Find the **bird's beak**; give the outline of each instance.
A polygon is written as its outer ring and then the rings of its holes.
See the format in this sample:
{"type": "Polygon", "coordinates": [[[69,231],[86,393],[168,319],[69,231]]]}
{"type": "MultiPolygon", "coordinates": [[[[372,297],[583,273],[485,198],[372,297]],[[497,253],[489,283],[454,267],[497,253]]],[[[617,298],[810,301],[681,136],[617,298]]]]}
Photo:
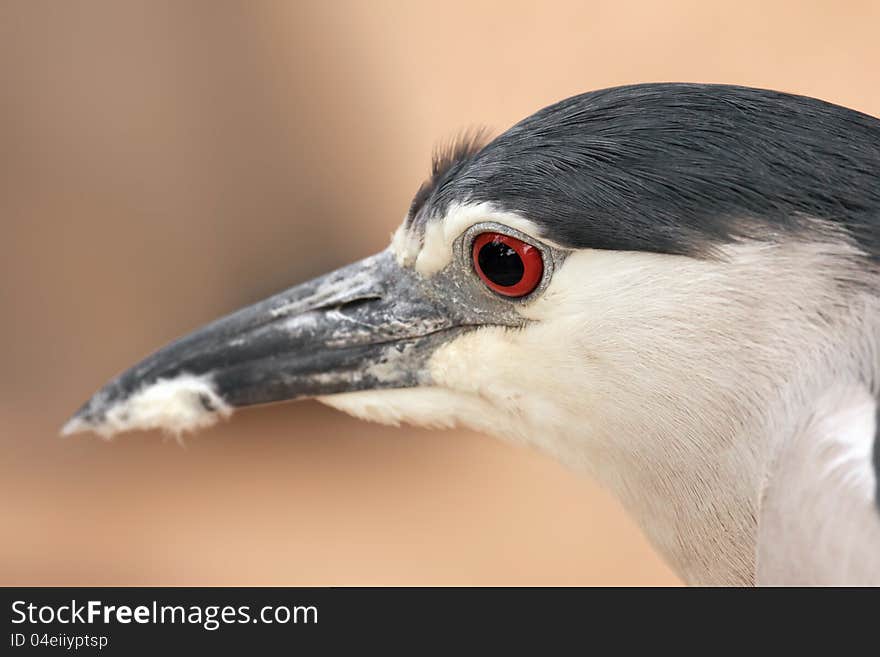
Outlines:
{"type": "Polygon", "coordinates": [[[411,387],[428,383],[427,360],[436,347],[464,328],[463,321],[413,270],[400,266],[387,250],[238,311],[168,345],[108,383],[77,412],[62,432],[67,433],[89,430],[107,434],[131,428],[191,429],[206,424],[205,419],[241,406],[369,389],[411,387]]]}

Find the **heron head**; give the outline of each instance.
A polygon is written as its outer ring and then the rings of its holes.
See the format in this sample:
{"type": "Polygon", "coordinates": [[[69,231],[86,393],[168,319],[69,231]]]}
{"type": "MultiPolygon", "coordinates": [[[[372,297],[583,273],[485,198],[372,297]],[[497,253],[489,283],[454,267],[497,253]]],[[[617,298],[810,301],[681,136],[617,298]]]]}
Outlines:
{"type": "Polygon", "coordinates": [[[864,229],[880,207],[880,190],[867,162],[880,169],[876,120],[820,101],[774,92],[718,85],[652,84],[604,90],[570,98],[535,113],[490,142],[468,137],[440,155],[387,250],[229,315],[165,347],[107,384],[67,423],[66,432],[91,429],[107,435],[131,428],[163,428],[177,432],[205,426],[240,406],[311,397],[371,420],[445,426],[460,423],[492,433],[534,441],[574,462],[602,460],[602,446],[615,446],[623,455],[667,449],[661,436],[727,433],[761,399],[777,395],[791,374],[783,364],[822,350],[830,308],[841,307],[863,262],[880,252],[877,233],[864,229]]]}

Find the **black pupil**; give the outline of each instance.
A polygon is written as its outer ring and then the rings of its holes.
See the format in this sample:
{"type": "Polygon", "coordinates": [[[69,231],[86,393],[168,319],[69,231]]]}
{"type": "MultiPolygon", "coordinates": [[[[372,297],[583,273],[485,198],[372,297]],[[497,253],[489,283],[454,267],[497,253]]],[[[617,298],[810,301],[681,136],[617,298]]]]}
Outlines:
{"type": "Polygon", "coordinates": [[[514,285],[522,279],[524,272],[524,265],[518,253],[511,247],[498,241],[491,241],[482,246],[478,254],[478,263],[484,275],[490,280],[497,285],[506,287],[514,285]]]}

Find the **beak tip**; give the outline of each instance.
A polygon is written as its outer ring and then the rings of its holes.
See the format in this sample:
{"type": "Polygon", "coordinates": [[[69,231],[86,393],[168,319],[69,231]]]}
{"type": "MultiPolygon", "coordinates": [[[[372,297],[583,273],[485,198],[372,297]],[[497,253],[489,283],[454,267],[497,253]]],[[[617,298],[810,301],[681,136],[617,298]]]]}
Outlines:
{"type": "Polygon", "coordinates": [[[93,433],[106,438],[104,427],[108,412],[121,396],[116,379],[98,390],[78,408],[61,428],[59,432],[59,437],[66,438],[76,434],[93,433]]]}
{"type": "Polygon", "coordinates": [[[75,434],[84,433],[93,429],[93,425],[78,413],[64,424],[60,431],[59,437],[66,438],[75,434]]]}
{"type": "Polygon", "coordinates": [[[59,437],[66,438],[76,434],[81,434],[91,432],[100,433],[99,429],[103,419],[103,413],[100,408],[102,406],[99,392],[83,404],[67,421],[60,429],[59,437]]]}

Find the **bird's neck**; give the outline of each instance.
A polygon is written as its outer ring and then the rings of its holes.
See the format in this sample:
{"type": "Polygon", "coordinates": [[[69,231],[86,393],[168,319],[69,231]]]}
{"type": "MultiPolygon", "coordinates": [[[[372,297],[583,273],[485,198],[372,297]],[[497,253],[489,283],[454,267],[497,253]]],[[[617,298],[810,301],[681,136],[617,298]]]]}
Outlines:
{"type": "MultiPolygon", "coordinates": [[[[756,583],[756,551],[762,480],[765,476],[758,453],[745,445],[760,444],[761,440],[747,441],[733,438],[710,458],[694,459],[695,455],[684,452],[662,461],[646,456],[619,454],[609,456],[602,467],[590,470],[590,474],[615,494],[645,533],[651,543],[686,583],[701,585],[752,585],[756,583]]],[[[674,441],[670,441],[670,448],[675,451],[674,441]]]]}
{"type": "MultiPolygon", "coordinates": [[[[838,314],[838,322],[825,336],[789,355],[786,370],[764,371],[760,395],[734,386],[732,395],[717,395],[707,407],[705,398],[667,400],[680,414],[628,417],[618,431],[643,432],[649,439],[615,444],[609,437],[611,450],[591,473],[618,496],[658,550],[686,582],[694,584],[863,583],[880,579],[880,560],[875,556],[880,543],[880,525],[872,451],[875,447],[876,383],[880,378],[880,309],[876,300],[866,296],[838,314]]],[[[743,382],[757,381],[759,373],[740,370],[743,382]]]]}
{"type": "MultiPolygon", "coordinates": [[[[602,303],[604,313],[593,323],[581,317],[581,334],[591,357],[583,361],[582,385],[570,387],[579,394],[570,416],[559,422],[556,437],[546,438],[546,428],[536,429],[537,443],[549,447],[560,460],[592,475],[618,496],[662,555],[688,583],[700,584],[758,584],[761,524],[766,518],[766,491],[786,480],[789,461],[829,436],[814,430],[816,412],[835,390],[861,389],[872,395],[880,378],[880,313],[874,270],[841,245],[795,243],[777,246],[749,245],[733,248],[722,262],[678,262],[675,287],[658,262],[644,256],[632,255],[634,274],[625,280],[612,279],[598,266],[579,277],[617,292],[602,303]],[[842,285],[840,281],[864,281],[858,285],[842,285]]],[[[820,491],[828,485],[817,479],[808,485],[820,491]]]]}
{"type": "Polygon", "coordinates": [[[785,585],[880,585],[880,511],[878,507],[876,477],[872,456],[875,447],[877,404],[875,396],[866,385],[838,384],[821,396],[796,432],[781,443],[762,494],[758,524],[756,578],[759,584],[785,585]]]}
{"type": "MultiPolygon", "coordinates": [[[[618,497],[658,551],[687,584],[702,585],[809,584],[853,584],[880,583],[880,562],[876,552],[880,542],[880,513],[877,506],[875,472],[871,461],[875,438],[876,398],[866,385],[853,380],[849,383],[832,383],[810,403],[790,410],[785,426],[770,423],[760,428],[754,425],[733,437],[707,459],[684,453],[664,460],[619,454],[609,457],[615,465],[589,471],[618,497]]],[[[671,437],[668,442],[673,450],[681,446],[671,437]]]]}

